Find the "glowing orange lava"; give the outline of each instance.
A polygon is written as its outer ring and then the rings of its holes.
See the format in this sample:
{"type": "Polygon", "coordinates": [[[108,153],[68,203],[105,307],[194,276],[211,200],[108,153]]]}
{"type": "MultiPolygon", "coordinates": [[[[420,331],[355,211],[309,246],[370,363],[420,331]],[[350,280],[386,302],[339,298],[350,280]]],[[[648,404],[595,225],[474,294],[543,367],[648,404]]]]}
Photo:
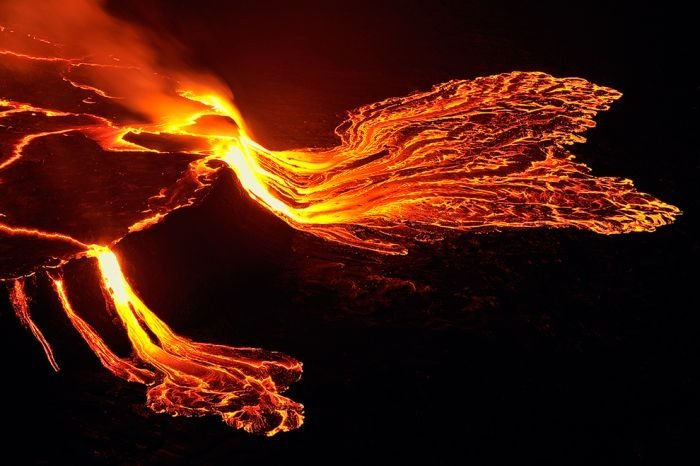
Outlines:
{"type": "Polygon", "coordinates": [[[568,147],[585,140],[580,134],[594,125],[593,118],[622,94],[579,78],[556,78],[540,72],[516,72],[439,84],[430,90],[366,105],[353,111],[336,130],[339,146],[271,152],[255,142],[225,87],[210,77],[160,68],[129,25],[110,17],[91,1],[75,0],[75,9],[90,18],[95,50],[88,39],[73,55],[69,35],[56,42],[0,28],[0,61],[6,76],[26,85],[0,85],[0,189],[12,190],[12,196],[0,196],[0,239],[40,241],[49,250],[23,269],[10,269],[0,279],[15,280],[9,291],[18,317],[40,342],[53,368],[59,370],[50,347],[30,316],[21,277],[36,273],[49,273],[57,296],[70,321],[105,367],[119,377],[147,385],[147,405],[155,411],[178,415],[219,414],[229,426],[270,435],[302,425],[304,407],[280,394],[301,375],[301,364],[291,357],[263,350],[197,343],[174,333],[133,291],[112,249],[126,235],[155,225],[174,210],[195,204],[222,169],[232,170],[250,197],[297,229],[337,243],[387,254],[406,254],[414,242],[435,242],[451,232],[533,227],[573,227],[605,234],[651,231],[674,220],[680,210],[636,189],[629,179],[591,176],[589,168],[575,160],[568,147]],[[148,155],[181,170],[141,193],[137,182],[114,202],[97,201],[98,191],[79,197],[70,222],[50,219],[37,203],[52,200],[33,193],[37,184],[25,181],[31,176],[50,181],[43,185],[64,189],[58,174],[43,171],[42,144],[82,144],[114,164],[148,155]],[[80,257],[94,259],[108,303],[116,312],[134,349],[131,358],[119,358],[72,305],[59,269],[68,261],[80,257]],[[61,99],[32,84],[40,76],[61,99]]]}
{"type": "Polygon", "coordinates": [[[28,297],[26,295],[24,288],[24,283],[22,279],[16,279],[13,283],[10,289],[10,300],[15,310],[16,315],[22,325],[28,329],[40,344],[51,366],[55,371],[59,371],[60,369],[56,361],[51,347],[41,331],[32,319],[29,309],[28,297]]]}
{"type": "Polygon", "coordinates": [[[155,412],[194,416],[214,413],[221,416],[227,424],[251,432],[263,432],[269,435],[299,427],[303,419],[301,405],[279,394],[300,377],[301,363],[284,355],[252,348],[234,348],[218,345],[197,343],[177,335],[145,305],[132,289],[123,274],[115,254],[106,248],[94,247],[89,254],[96,257],[104,288],[126,331],[133,346],[135,360],[154,369],[137,368],[136,363],[116,357],[93,330],[73,310],[62,280],[54,278],[53,282],[63,307],[70,319],[106,367],[116,375],[128,380],[148,384],[147,403],[155,412]]]}

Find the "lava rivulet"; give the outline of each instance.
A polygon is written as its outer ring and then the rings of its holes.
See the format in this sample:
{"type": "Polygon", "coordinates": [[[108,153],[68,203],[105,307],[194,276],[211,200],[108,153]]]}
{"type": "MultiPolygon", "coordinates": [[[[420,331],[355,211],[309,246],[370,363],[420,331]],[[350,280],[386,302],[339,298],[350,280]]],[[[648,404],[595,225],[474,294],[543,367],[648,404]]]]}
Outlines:
{"type": "Polygon", "coordinates": [[[147,385],[147,403],[154,411],[180,415],[217,414],[234,427],[270,435],[298,427],[303,421],[303,406],[279,394],[301,376],[301,363],[290,357],[266,350],[197,343],[174,333],[141,299],[128,282],[113,250],[123,237],[161,222],[171,211],[196,204],[222,171],[231,169],[251,198],[296,229],[334,242],[387,254],[406,254],[414,243],[437,241],[449,233],[532,227],[572,227],[607,234],[648,231],[672,222],[680,210],[636,189],[629,179],[591,176],[589,168],[575,159],[568,147],[584,140],[580,133],[593,126],[596,113],[607,109],[622,94],[579,78],[556,78],[540,72],[516,72],[439,84],[430,90],[366,105],[351,112],[335,131],[340,141],[337,147],[271,151],[256,142],[224,86],[209,76],[157,66],[130,26],[105,14],[94,1],[73,0],[92,21],[96,41],[80,42],[78,51],[70,40],[53,41],[0,27],[0,246],[6,258],[0,260],[0,279],[10,280],[10,298],[20,320],[40,342],[53,368],[58,369],[51,347],[31,318],[23,278],[36,273],[48,275],[66,316],[106,368],[119,377],[147,385]],[[93,261],[108,305],[116,313],[131,342],[133,353],[126,359],[115,354],[69,300],[74,291],[60,277],[65,262],[81,257],[93,261]],[[126,32],[115,42],[114,31],[126,32]]]}
{"type": "Polygon", "coordinates": [[[28,329],[40,344],[52,368],[56,371],[60,369],[55,359],[52,348],[44,336],[42,332],[34,322],[30,315],[28,298],[25,292],[23,279],[15,279],[9,291],[10,295],[10,300],[15,310],[16,315],[22,325],[28,329]]]}

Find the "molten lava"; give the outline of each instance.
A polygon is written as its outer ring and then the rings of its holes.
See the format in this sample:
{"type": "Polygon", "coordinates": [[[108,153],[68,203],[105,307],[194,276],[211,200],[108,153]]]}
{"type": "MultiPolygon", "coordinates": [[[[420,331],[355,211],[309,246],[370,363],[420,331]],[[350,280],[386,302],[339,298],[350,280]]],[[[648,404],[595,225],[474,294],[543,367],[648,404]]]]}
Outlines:
{"type": "Polygon", "coordinates": [[[636,189],[629,179],[591,176],[589,168],[575,159],[568,146],[585,140],[580,134],[594,125],[593,118],[622,94],[579,78],[556,78],[540,72],[516,72],[439,84],[429,90],[356,108],[336,130],[339,146],[271,152],[255,142],[224,86],[209,77],[160,68],[129,25],[110,17],[91,1],[74,1],[92,21],[96,49],[81,41],[79,50],[70,40],[53,41],[0,28],[0,240],[18,261],[0,262],[0,279],[11,280],[10,296],[18,317],[41,344],[53,368],[59,370],[50,346],[31,318],[22,280],[33,273],[47,273],[68,319],[107,369],[121,378],[147,385],[147,405],[155,411],[179,415],[219,414],[230,426],[270,435],[301,426],[304,407],[280,394],[301,375],[301,363],[285,355],[257,349],[197,343],[174,333],[134,292],[112,250],[124,236],[161,222],[171,211],[196,204],[222,170],[232,170],[250,197],[295,228],[331,241],[386,254],[406,254],[414,242],[435,242],[451,232],[533,227],[573,227],[605,234],[651,231],[674,220],[680,210],[636,189]],[[79,257],[94,259],[108,305],[117,313],[134,351],[130,358],[118,357],[72,305],[60,269],[68,261],[79,257]],[[105,179],[115,188],[104,191],[105,179]],[[113,41],[115,31],[125,33],[113,41]]]}
{"type": "Polygon", "coordinates": [[[252,348],[232,348],[225,346],[197,343],[177,335],[144,304],[132,289],[123,274],[115,254],[106,248],[94,247],[88,254],[96,257],[104,289],[126,330],[133,347],[135,359],[154,370],[137,367],[134,362],[118,358],[107,347],[95,331],[76,314],[72,307],[62,280],[54,278],[53,283],[66,314],[105,366],[116,375],[128,380],[148,384],[147,405],[156,412],[165,412],[175,415],[201,415],[215,413],[221,416],[227,424],[251,432],[264,432],[269,435],[299,427],[302,422],[302,406],[278,394],[301,376],[301,363],[284,355],[252,348]]]}
{"type": "Polygon", "coordinates": [[[25,292],[23,279],[14,280],[10,289],[10,300],[15,310],[16,315],[22,325],[28,329],[40,344],[51,366],[55,371],[59,371],[60,369],[55,359],[52,348],[44,336],[42,332],[34,322],[31,317],[29,309],[28,298],[25,292]]]}

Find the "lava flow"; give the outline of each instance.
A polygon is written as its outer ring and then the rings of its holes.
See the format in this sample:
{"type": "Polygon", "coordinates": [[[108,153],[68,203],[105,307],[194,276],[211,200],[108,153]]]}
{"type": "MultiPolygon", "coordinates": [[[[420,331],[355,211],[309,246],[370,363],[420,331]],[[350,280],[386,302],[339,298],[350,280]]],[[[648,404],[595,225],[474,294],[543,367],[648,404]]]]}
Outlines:
{"type": "Polygon", "coordinates": [[[144,32],[107,14],[96,1],[72,0],[28,6],[11,1],[11,22],[39,27],[48,37],[0,27],[0,279],[7,280],[16,315],[41,344],[54,370],[59,370],[50,345],[31,317],[23,280],[33,274],[48,276],[68,319],[106,368],[121,378],[147,385],[147,405],[155,411],[179,415],[219,414],[230,426],[270,435],[301,426],[304,407],[280,394],[301,375],[301,364],[289,356],[259,349],[197,343],[174,333],[139,297],[124,275],[113,249],[124,237],[159,223],[172,211],[197,204],[223,170],[232,170],[250,197],[296,229],[341,244],[387,254],[406,254],[414,243],[438,241],[449,233],[532,227],[572,227],[606,234],[651,231],[674,220],[680,210],[636,189],[629,179],[592,176],[588,167],[574,159],[568,146],[585,141],[581,133],[594,125],[593,118],[622,94],[579,78],[556,78],[540,72],[516,72],[439,84],[429,90],[356,108],[337,129],[338,147],[272,151],[255,142],[225,86],[210,76],[183,70],[182,65],[163,65],[143,39],[144,32]],[[93,261],[109,308],[117,314],[134,351],[128,358],[117,356],[68,298],[75,293],[61,276],[65,263],[80,258],[93,261]],[[66,27],[56,28],[58,17],[66,27]]]}
{"type": "Polygon", "coordinates": [[[196,343],[177,335],[142,302],[125,279],[115,254],[106,248],[95,247],[89,252],[96,257],[104,289],[126,330],[138,361],[153,369],[138,368],[130,361],[119,358],[110,351],[94,330],[78,316],[72,307],[62,280],[54,278],[53,283],[65,312],[107,369],[126,380],[148,384],[147,405],[156,412],[166,412],[175,415],[201,415],[213,413],[219,414],[227,424],[252,432],[264,432],[269,435],[297,427],[302,423],[302,406],[278,394],[299,378],[301,367],[299,362],[281,354],[250,348],[233,348],[219,345],[196,343]]]}

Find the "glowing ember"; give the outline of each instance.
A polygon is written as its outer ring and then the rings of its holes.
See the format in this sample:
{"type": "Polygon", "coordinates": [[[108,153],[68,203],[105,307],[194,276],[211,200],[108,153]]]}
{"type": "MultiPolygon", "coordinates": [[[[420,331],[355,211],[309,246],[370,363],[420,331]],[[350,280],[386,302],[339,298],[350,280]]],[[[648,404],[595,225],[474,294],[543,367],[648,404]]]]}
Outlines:
{"type": "MultiPolygon", "coordinates": [[[[270,151],[255,142],[224,86],[210,77],[159,67],[133,27],[110,17],[91,1],[75,1],[68,22],[83,18],[91,40],[77,40],[59,30],[46,30],[56,35],[56,43],[0,27],[0,238],[16,261],[0,262],[0,279],[15,279],[9,290],[18,318],[40,342],[53,368],[59,370],[50,347],[31,318],[21,278],[79,257],[94,258],[108,304],[116,311],[134,349],[131,359],[119,358],[73,307],[59,270],[50,272],[54,288],[68,318],[106,368],[119,377],[148,385],[146,402],[154,411],[180,415],[218,414],[231,426],[270,435],[301,426],[303,406],[279,394],[301,376],[301,364],[292,358],[265,350],[197,343],[177,335],[145,305],[130,286],[112,249],[125,235],[154,225],[174,210],[195,204],[223,169],[231,168],[250,197],[293,227],[331,241],[388,254],[405,254],[416,241],[437,241],[450,232],[532,227],[573,227],[605,234],[649,231],[673,221],[680,210],[636,189],[630,180],[595,176],[567,150],[572,143],[585,141],[580,133],[595,125],[592,118],[621,96],[617,91],[576,78],[556,78],[539,72],[518,72],[441,84],[426,92],[386,100],[353,110],[336,131],[341,143],[336,148],[270,151]]],[[[39,13],[17,4],[13,13],[30,25],[39,13]]],[[[47,2],[49,12],[59,14],[66,2],[47,2]]]]}

